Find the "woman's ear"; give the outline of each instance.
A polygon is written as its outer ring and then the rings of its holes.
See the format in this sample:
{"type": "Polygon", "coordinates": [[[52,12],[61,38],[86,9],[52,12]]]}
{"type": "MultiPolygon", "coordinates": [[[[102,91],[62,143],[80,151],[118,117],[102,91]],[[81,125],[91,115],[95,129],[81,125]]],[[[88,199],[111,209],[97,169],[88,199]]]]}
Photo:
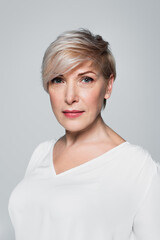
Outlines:
{"type": "Polygon", "coordinates": [[[107,87],[106,88],[106,92],[104,98],[107,99],[109,98],[112,92],[113,84],[114,80],[114,76],[115,75],[111,74],[108,80],[107,87]]]}

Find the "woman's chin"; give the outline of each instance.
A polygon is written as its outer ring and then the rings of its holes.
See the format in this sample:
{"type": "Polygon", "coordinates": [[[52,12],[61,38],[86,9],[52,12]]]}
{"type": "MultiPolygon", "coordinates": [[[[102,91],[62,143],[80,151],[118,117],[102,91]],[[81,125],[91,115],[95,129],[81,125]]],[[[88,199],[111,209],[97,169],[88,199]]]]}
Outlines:
{"type": "Polygon", "coordinates": [[[72,123],[74,122],[67,124],[62,124],[61,122],[62,127],[67,131],[72,132],[79,132],[84,130],[89,127],[88,126],[86,123],[83,124],[79,122],[80,123],[72,123]]]}

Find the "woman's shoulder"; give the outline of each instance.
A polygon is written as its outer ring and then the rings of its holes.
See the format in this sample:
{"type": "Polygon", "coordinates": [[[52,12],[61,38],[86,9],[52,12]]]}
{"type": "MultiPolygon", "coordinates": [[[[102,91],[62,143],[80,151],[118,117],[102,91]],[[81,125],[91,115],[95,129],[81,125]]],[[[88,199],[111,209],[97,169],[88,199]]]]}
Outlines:
{"type": "Polygon", "coordinates": [[[47,154],[50,148],[56,141],[55,139],[51,139],[49,140],[41,141],[41,142],[37,144],[32,153],[29,161],[28,164],[25,174],[26,177],[30,171],[32,170],[37,163],[41,159],[46,155],[44,154],[47,154]]]}
{"type": "Polygon", "coordinates": [[[127,161],[129,165],[138,171],[142,173],[143,171],[147,174],[152,175],[152,176],[156,174],[158,169],[160,168],[160,163],[155,160],[152,156],[150,152],[144,147],[140,145],[136,144],[135,144],[128,142],[126,150],[124,154],[125,154],[126,161],[127,161]]]}
{"type": "Polygon", "coordinates": [[[148,155],[150,155],[149,151],[144,147],[141,145],[137,145],[139,144],[132,143],[128,141],[126,141],[127,144],[126,153],[131,154],[135,157],[135,156],[139,158],[143,157],[143,158],[148,155]]]}
{"type": "Polygon", "coordinates": [[[36,153],[43,151],[46,149],[48,149],[48,147],[50,147],[52,143],[56,142],[56,140],[55,139],[51,139],[49,140],[41,141],[41,142],[37,144],[33,152],[33,154],[36,153]]]}
{"type": "Polygon", "coordinates": [[[43,141],[36,145],[36,147],[35,147],[31,156],[31,159],[39,156],[42,154],[46,154],[45,153],[49,148],[52,144],[53,143],[57,140],[53,139],[49,139],[51,140],[47,140],[43,141]]]}

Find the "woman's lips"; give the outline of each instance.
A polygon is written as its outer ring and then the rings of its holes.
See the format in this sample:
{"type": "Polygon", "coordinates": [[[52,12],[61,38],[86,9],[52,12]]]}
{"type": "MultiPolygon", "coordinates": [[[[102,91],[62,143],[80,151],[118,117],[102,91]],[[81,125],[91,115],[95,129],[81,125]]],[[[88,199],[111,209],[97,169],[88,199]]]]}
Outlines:
{"type": "Polygon", "coordinates": [[[78,117],[83,114],[84,111],[69,111],[65,112],[66,111],[63,112],[65,116],[70,118],[74,118],[78,117]]]}

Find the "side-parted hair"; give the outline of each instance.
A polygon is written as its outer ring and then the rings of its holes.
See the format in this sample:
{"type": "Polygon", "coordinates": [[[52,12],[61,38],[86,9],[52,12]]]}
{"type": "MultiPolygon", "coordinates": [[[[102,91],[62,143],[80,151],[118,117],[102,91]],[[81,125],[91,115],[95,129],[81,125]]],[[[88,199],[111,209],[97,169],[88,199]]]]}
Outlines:
{"type": "MultiPolygon", "coordinates": [[[[58,36],[56,40],[50,44],[45,53],[43,58],[42,67],[42,80],[44,89],[48,94],[48,83],[54,78],[60,75],[62,75],[68,72],[72,69],[79,65],[79,64],[88,60],[92,60],[95,65],[98,66],[101,72],[106,80],[106,84],[108,84],[108,81],[111,75],[113,75],[115,81],[116,75],[116,67],[115,60],[110,49],[109,43],[103,39],[100,35],[95,35],[87,29],[81,29],[75,30],[67,31],[58,36]]],[[[103,106],[103,110],[106,105],[106,99],[104,99],[103,106]]]]}

